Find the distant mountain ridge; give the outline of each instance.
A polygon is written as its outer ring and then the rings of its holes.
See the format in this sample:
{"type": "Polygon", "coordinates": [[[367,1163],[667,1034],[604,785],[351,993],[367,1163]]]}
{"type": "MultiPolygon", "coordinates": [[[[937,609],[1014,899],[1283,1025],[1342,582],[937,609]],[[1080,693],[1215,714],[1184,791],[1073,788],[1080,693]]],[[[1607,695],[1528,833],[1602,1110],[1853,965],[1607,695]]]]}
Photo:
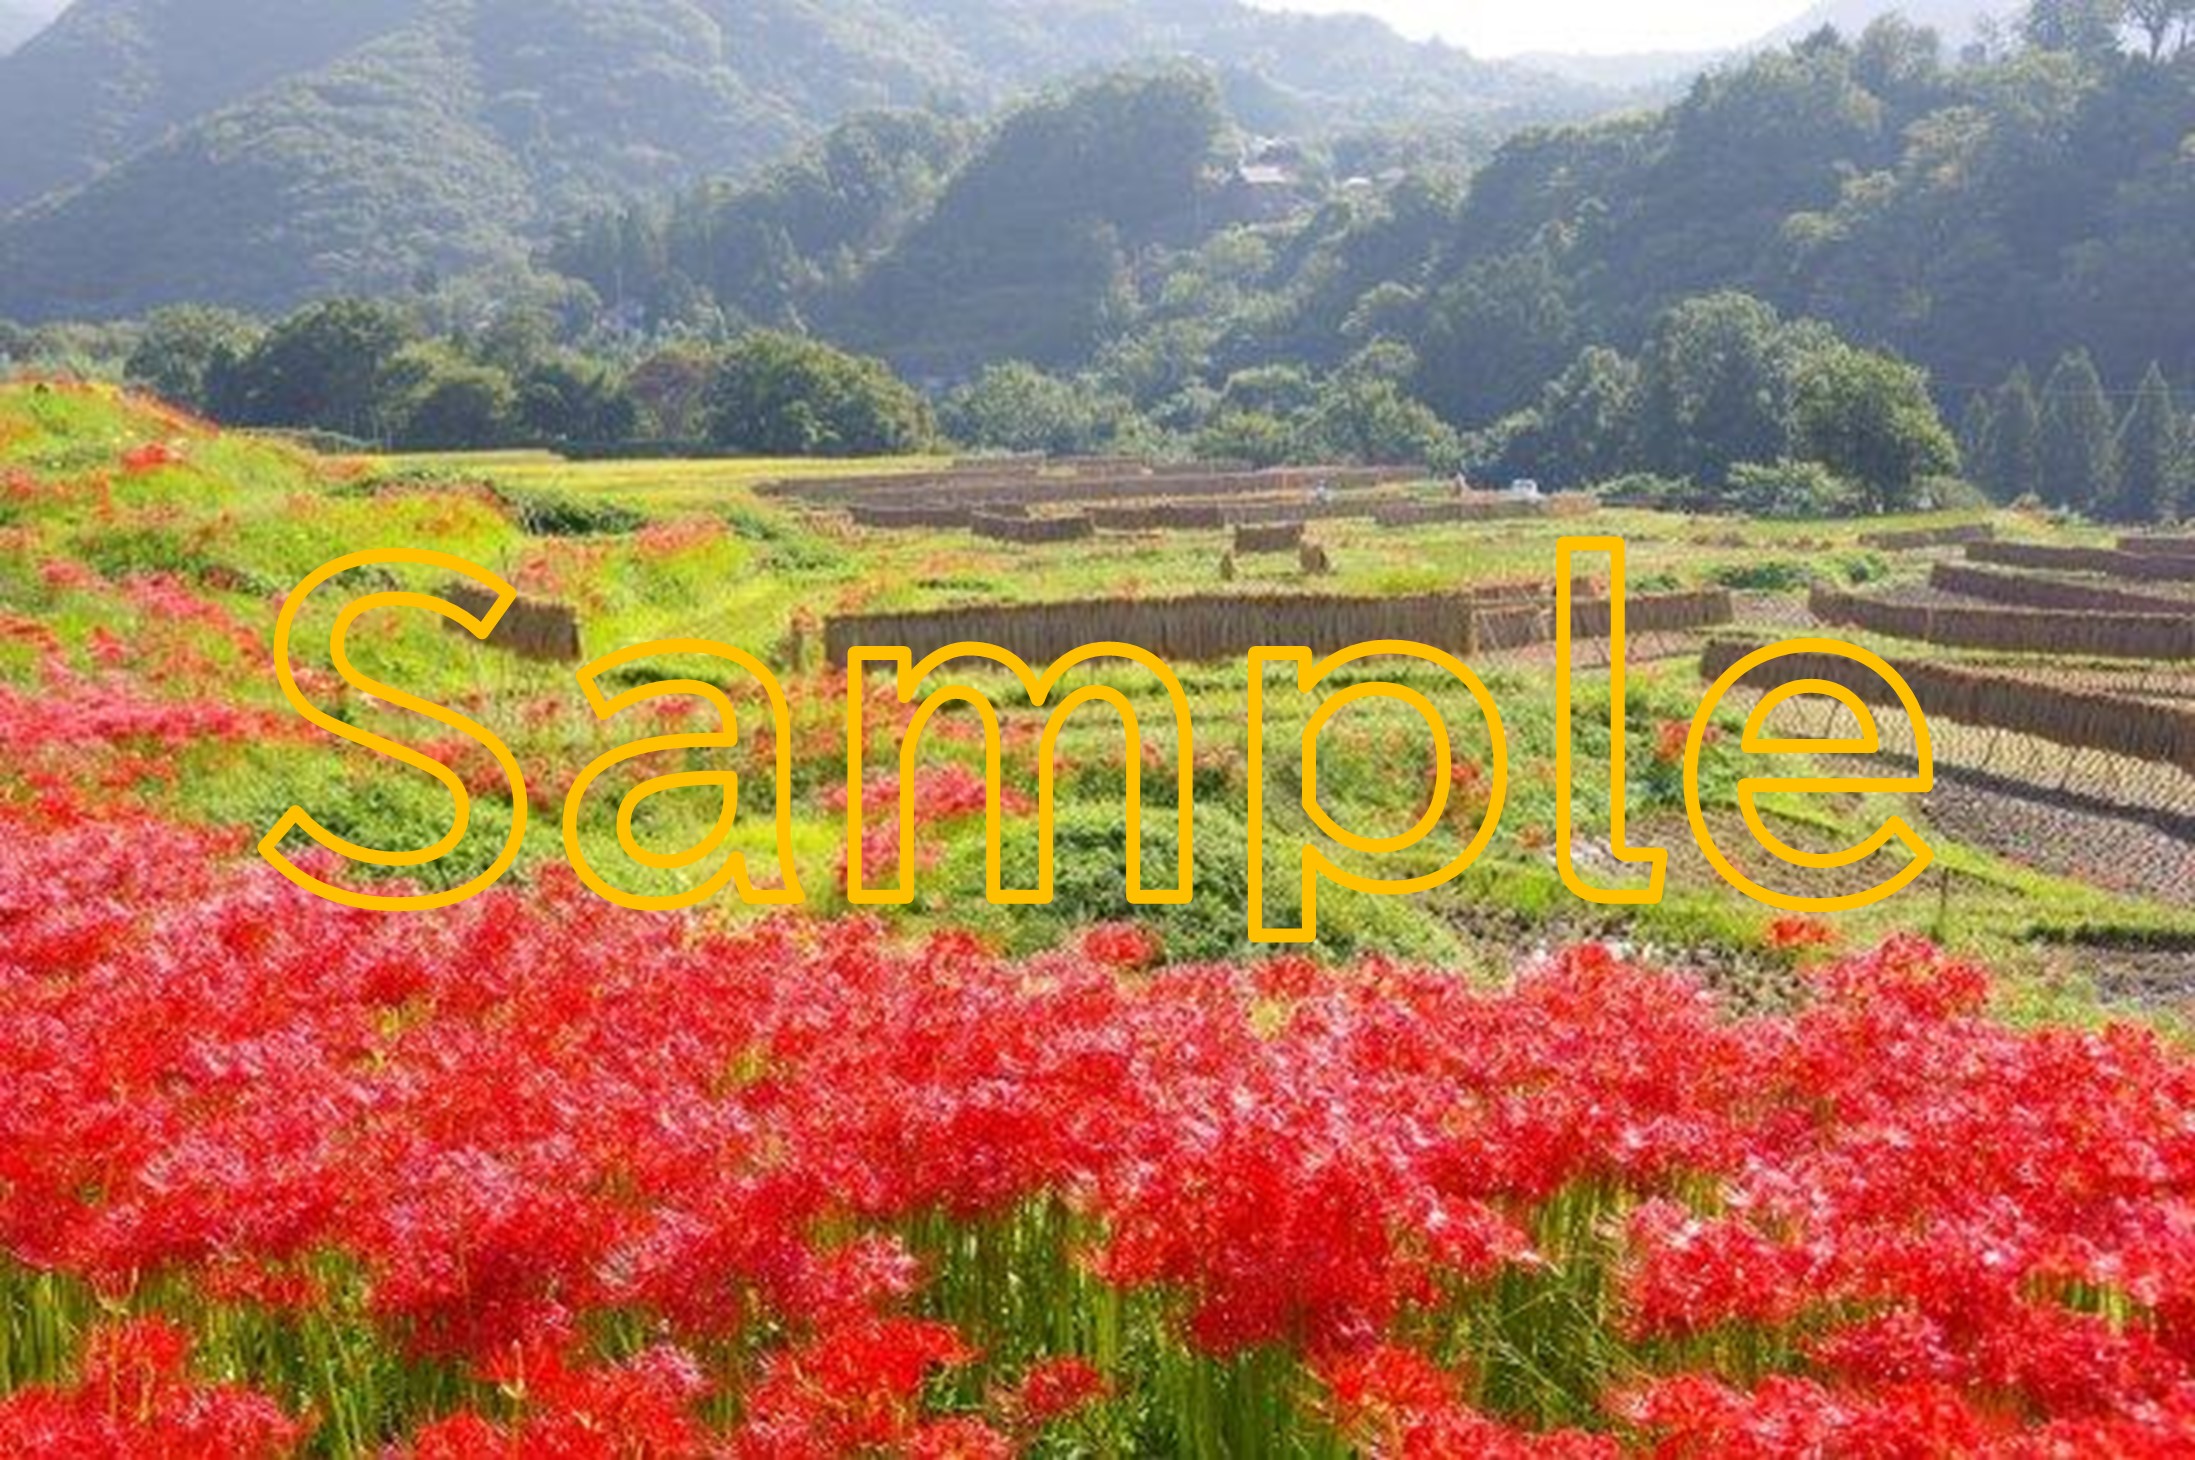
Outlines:
{"type": "Polygon", "coordinates": [[[1590,90],[1401,37],[1372,19],[1266,13],[1229,0],[377,0],[80,0],[33,45],[0,61],[0,315],[107,317],[186,297],[270,309],[317,292],[398,288],[425,270],[459,269],[521,254],[544,221],[599,203],[654,195],[707,174],[744,175],[854,110],[955,98],[981,108],[1063,77],[1140,60],[1188,56],[1213,66],[1283,122],[1406,121],[1430,116],[1539,119],[1589,110],[1590,90]]]}
{"type": "Polygon", "coordinates": [[[45,27],[64,6],[67,0],[0,0],[0,57],[10,53],[45,27]]]}

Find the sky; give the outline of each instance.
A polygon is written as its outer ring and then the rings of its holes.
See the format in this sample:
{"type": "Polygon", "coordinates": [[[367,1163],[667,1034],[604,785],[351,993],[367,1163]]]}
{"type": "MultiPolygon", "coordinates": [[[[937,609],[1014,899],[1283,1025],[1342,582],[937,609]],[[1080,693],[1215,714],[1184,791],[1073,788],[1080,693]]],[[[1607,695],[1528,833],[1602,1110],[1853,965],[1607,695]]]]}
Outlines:
{"type": "Polygon", "coordinates": [[[1377,15],[1405,34],[1418,39],[1436,35],[1483,57],[1538,51],[1614,54],[1647,51],[1715,49],[1750,41],[1809,8],[1805,0],[1254,0],[1266,8],[1318,11],[1358,11],[1377,15]]]}

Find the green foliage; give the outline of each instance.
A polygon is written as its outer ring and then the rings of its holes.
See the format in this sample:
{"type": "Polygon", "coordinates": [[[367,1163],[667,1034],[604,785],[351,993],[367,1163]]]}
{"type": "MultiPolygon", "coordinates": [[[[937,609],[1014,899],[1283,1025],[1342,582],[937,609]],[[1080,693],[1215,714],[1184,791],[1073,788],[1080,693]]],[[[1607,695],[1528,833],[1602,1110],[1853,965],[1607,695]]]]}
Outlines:
{"type": "Polygon", "coordinates": [[[707,393],[715,368],[715,358],[707,348],[692,342],[678,342],[664,346],[639,362],[627,376],[626,386],[643,415],[645,426],[661,439],[694,440],[702,434],[707,393]]]}
{"type": "Polygon", "coordinates": [[[1814,519],[1850,515],[1859,497],[1852,484],[1818,461],[1785,459],[1774,463],[1738,463],[1731,468],[1728,479],[1729,500],[1738,510],[1762,519],[1814,519]]]}
{"type": "Polygon", "coordinates": [[[255,348],[262,332],[255,322],[235,312],[206,306],[184,305],[158,310],[150,315],[124,366],[124,378],[133,386],[199,413],[214,409],[213,384],[255,348]]]}
{"type": "Polygon", "coordinates": [[[1915,505],[1921,478],[1955,472],[1959,465],[1958,449],[1929,394],[1925,374],[1914,367],[1877,353],[1842,346],[1815,352],[1800,369],[1794,406],[1793,441],[1798,454],[1859,485],[1866,507],[1877,512],[1905,510],[1915,505]]]}
{"type": "Polygon", "coordinates": [[[515,418],[528,440],[542,444],[605,443],[626,440],[637,432],[641,419],[640,406],[625,380],[599,363],[574,359],[556,358],[537,361],[518,378],[515,396],[515,418]]]}
{"type": "Polygon", "coordinates": [[[1985,486],[2001,501],[2012,502],[2041,497],[2043,479],[2041,407],[2025,365],[2018,366],[1996,392],[1978,468],[1985,486]]]}
{"type": "Polygon", "coordinates": [[[1634,457],[1640,414],[1640,372],[1637,364],[1613,350],[1596,346],[1587,349],[1541,393],[1531,445],[1543,481],[1559,486],[1584,486],[1623,474],[1634,457]]]}
{"type": "Polygon", "coordinates": [[[2112,57],[2119,51],[2119,28],[2125,18],[2125,0],[2030,0],[2020,26],[2028,43],[2038,49],[2063,52],[2092,59],[2112,57]]]}
{"type": "Polygon", "coordinates": [[[247,353],[214,376],[211,403],[222,419],[248,425],[320,428],[366,439],[387,439],[395,425],[384,388],[401,353],[417,339],[416,326],[394,307],[371,300],[340,299],[309,306],[277,324],[247,353]]]}
{"type": "Polygon", "coordinates": [[[2040,436],[2041,492],[2044,501],[2054,506],[2090,509],[2110,504],[2117,495],[2117,467],[2115,447],[2115,418],[2094,363],[2085,349],[2063,356],[2045,384],[2040,436]]]}
{"type": "MultiPolygon", "coordinates": [[[[2185,7],[2130,8],[2155,62],[2100,46],[2087,0],[2037,7],[2029,47],[1951,67],[1924,30],[1885,22],[1848,42],[1827,31],[1704,76],[1670,107],[1492,141],[1499,124],[1381,127],[1330,142],[1301,101],[1315,90],[1371,97],[1382,74],[1431,89],[1430,62],[1333,32],[1330,55],[1297,52],[1321,22],[1275,19],[1252,78],[1181,64],[1087,76],[985,122],[954,109],[906,110],[938,78],[1057,77],[1067,56],[1119,65],[1163,31],[1170,51],[1235,55],[1268,27],[1221,0],[1192,17],[1135,0],[1102,45],[1079,16],[1030,17],[996,0],[961,7],[948,37],[928,14],[873,0],[792,27],[851,68],[789,101],[772,42],[724,51],[721,17],[701,0],[606,0],[582,28],[554,6],[481,27],[529,46],[477,56],[488,39],[385,12],[331,54],[296,41],[308,79],[264,85],[220,124],[190,123],[77,194],[0,222],[0,307],[107,314],[168,293],[289,298],[330,270],[396,295],[469,365],[505,371],[517,394],[503,439],[595,452],[640,435],[696,445],[708,426],[704,353],[757,326],[875,353],[940,397],[954,435],[1004,449],[1172,451],[1272,462],[1318,455],[1447,463],[1574,487],[1639,470],[1720,485],[1739,462],[1820,461],[1892,510],[1961,464],[2003,501],[2037,493],[2122,514],[2108,438],[2079,371],[2039,393],[2010,368],[2088,348],[2107,406],[2154,359],[2170,388],[2195,384],[2180,322],[2195,308],[2195,191],[2183,147],[2195,114],[2195,70],[2171,55],[2185,7]],[[1242,120],[1293,116],[1299,137],[1273,149],[1296,175],[1294,204],[1245,215],[1228,177],[1245,151],[1222,106],[1242,120]],[[616,130],[567,100],[575,75],[622,105],[616,130]],[[1927,396],[1927,380],[1968,397],[1955,448],[1927,396]],[[547,275],[514,265],[526,231],[546,238],[547,275]],[[621,385],[573,355],[645,359],[621,385]],[[796,134],[812,139],[760,173],[747,166],[796,134]],[[221,257],[170,242],[221,238],[221,257]],[[1406,368],[1361,368],[1366,348],[1406,368]],[[142,225],[156,189],[163,231],[142,225]]],[[[219,398],[228,320],[202,346],[168,328],[44,336],[39,358],[97,362],[138,351],[142,375],[219,398]]],[[[231,414],[382,439],[405,433],[423,388],[366,404],[260,384],[231,414]]],[[[144,0],[96,0],[168,41],[208,95],[240,85],[144,0]]],[[[487,376],[445,381],[425,422],[488,424],[497,392],[487,376]]],[[[289,24],[256,0],[223,0],[214,21],[289,24]]]]}
{"type": "Polygon", "coordinates": [[[1111,453],[1132,433],[1133,404],[1092,381],[1055,377],[1023,361],[1009,361],[984,368],[972,382],[949,393],[940,407],[943,427],[952,439],[968,446],[1017,452],[1080,455],[1111,453]]]}
{"type": "MultiPolygon", "coordinates": [[[[584,4],[254,0],[82,0],[50,43],[0,63],[0,314],[127,313],[189,297],[275,312],[329,293],[406,289],[420,279],[522,260],[553,221],[621,215],[712,177],[747,177],[851,113],[957,97],[987,103],[1138,58],[1183,57],[1225,74],[1267,130],[1297,132],[1467,114],[1488,124],[1574,112],[1587,100],[1578,90],[1342,19],[1275,15],[1230,0],[1184,9],[1165,0],[1079,8],[977,0],[941,6],[886,0],[756,8],[711,0],[590,0],[584,4]]],[[[676,230],[676,264],[602,292],[617,309],[640,304],[699,323],[713,306],[751,322],[789,328],[841,242],[856,250],[918,214],[944,169],[930,139],[894,128],[957,130],[935,119],[874,124],[773,179],[745,208],[722,209],[700,194],[676,230]]]]}
{"type": "MultiPolygon", "coordinates": [[[[1002,930],[1017,951],[1057,945],[1070,930],[1107,922],[1133,920],[1157,931],[1172,961],[1213,961],[1246,951],[1247,829],[1230,811],[1206,804],[1197,806],[1192,853],[1194,898],[1186,905],[1138,906],[1127,901],[1126,854],[1118,779],[1114,780],[1109,798],[1063,801],[1056,814],[1055,901],[1043,908],[1018,908],[1002,930]]],[[[943,868],[926,875],[958,900],[982,893],[985,839],[980,834],[955,836],[943,868]]],[[[1174,886],[1177,853],[1171,816],[1145,806],[1143,868],[1149,886],[1174,886]]],[[[1032,828],[1009,828],[1003,845],[1002,872],[1008,886],[1034,886],[1036,881],[1036,838],[1032,828]]]]}
{"type": "MultiPolygon", "coordinates": [[[[1475,426],[1530,401],[1478,385],[1470,349],[1513,363],[1567,339],[1637,352],[1672,306],[1714,290],[1743,290],[1788,317],[1818,317],[1845,337],[1905,358],[1962,391],[2003,378],[2019,360],[2048,360],[2087,344],[2107,378],[2129,384],[2153,358],[2185,389],[2191,363],[2180,324],[2195,307],[2195,264],[2184,242],[2195,230],[2195,192],[2182,149],[2195,108],[2195,68],[2031,50],[1951,70],[1918,32],[1879,30],[1854,43],[1823,35],[1703,77],[1676,106],[1565,131],[1525,133],[1506,141],[1475,178],[1455,217],[1415,264],[1392,272],[1445,304],[1426,311],[1416,339],[1433,373],[1459,372],[1453,394],[1428,395],[1456,425],[1475,426]],[[1468,302],[1489,327],[1505,334],[1458,333],[1447,312],[1468,302]],[[1514,286],[1507,298],[1485,293],[1497,276],[1514,286]]],[[[1727,462],[1785,454],[1733,396],[1721,416],[1730,449],[1710,452],[1684,430],[1644,442],[1650,467],[1717,477],[1727,462]]],[[[1732,377],[1756,373],[1744,346],[1762,330],[1729,317],[1732,377]]],[[[1554,373],[1534,367],[1523,390],[1554,373]]],[[[2009,500],[2027,490],[1989,484],[2009,500]]],[[[1655,344],[1640,363],[1655,374],[1655,344]]]]}
{"type": "Polygon", "coordinates": [[[406,450],[438,450],[496,447],[511,439],[516,392],[508,374],[497,367],[471,363],[441,345],[421,345],[407,350],[392,362],[385,392],[394,402],[395,438],[406,450]]]}
{"type": "Polygon", "coordinates": [[[151,526],[120,526],[87,530],[74,541],[76,556],[103,576],[116,581],[142,576],[161,575],[196,581],[218,565],[199,543],[183,534],[151,526]]]}
{"type": "Polygon", "coordinates": [[[1652,505],[1676,505],[1699,495],[1699,485],[1688,479],[1643,472],[1630,472],[1611,477],[1596,484],[1594,489],[1601,495],[1652,505]]]}
{"type": "Polygon", "coordinates": [[[1241,409],[1222,409],[1205,424],[1193,441],[1195,456],[1206,461],[1236,461],[1260,468],[1283,464],[1298,456],[1299,435],[1289,421],[1265,411],[1241,409]]]}
{"type": "Polygon", "coordinates": [[[1650,470],[1711,481],[1725,477],[1737,461],[1772,461],[1791,454],[1792,340],[1772,306],[1744,294],[1720,293],[1682,302],[1660,317],[1647,340],[1640,370],[1640,454],[1650,470]]]}
{"type": "MultiPolygon", "coordinates": [[[[1291,422],[1298,456],[1313,459],[1423,466],[1444,475],[1462,464],[1464,453],[1459,437],[1428,405],[1407,393],[1403,382],[1413,374],[1416,361],[1407,347],[1384,340],[1367,346],[1319,386],[1309,405],[1291,422]]],[[[1256,446],[1259,427],[1254,419],[1237,418],[1233,434],[1246,446],[1256,446]]]]}
{"type": "Polygon", "coordinates": [[[636,530],[648,521],[645,514],[631,507],[609,500],[549,489],[500,487],[497,492],[524,531],[535,536],[570,537],[625,534],[636,530]]]}
{"type": "Polygon", "coordinates": [[[1261,414],[1282,417],[1304,410],[1313,404],[1317,391],[1316,383],[1308,371],[1297,365],[1275,364],[1238,371],[1228,377],[1221,392],[1218,411],[1230,414],[1261,414]]]}
{"type": "Polygon", "coordinates": [[[1020,358],[1051,369],[1086,355],[1126,306],[1129,258],[1140,247],[1191,238],[1207,168],[1224,127],[1217,91],[1207,74],[1186,68],[1116,76],[1023,107],[1004,119],[986,146],[952,177],[930,213],[882,256],[858,286],[822,316],[843,338],[878,351],[916,375],[960,376],[988,361],[1020,358]]]}
{"type": "Polygon", "coordinates": [[[850,456],[919,452],[935,435],[927,402],[878,360],[856,356],[811,339],[772,332],[755,332],[734,343],[722,356],[710,391],[707,422],[711,441],[729,451],[772,456],[850,456]]]}
{"type": "Polygon", "coordinates": [[[2148,55],[2152,61],[2163,59],[2169,43],[2177,32],[2179,50],[2185,51],[2191,39],[2190,30],[2195,27],[2195,0],[2123,0],[2124,21],[2138,29],[2147,43],[2148,55]]]}
{"type": "MultiPolygon", "coordinates": [[[[1638,362],[1605,347],[1589,347],[1542,391],[1538,407],[1480,435],[1491,467],[1566,486],[1588,485],[1625,475],[1641,463],[1659,480],[1727,482],[1736,506],[1757,516],[1818,516],[1850,510],[1852,493],[1838,478],[1858,485],[1868,508],[1894,511],[1916,501],[1922,478],[1957,470],[1958,453],[1918,370],[1888,355],[1854,348],[1817,321],[1784,321],[1763,300],[1726,291],[1682,302],[1656,319],[1638,362]]],[[[1657,482],[1625,490],[1671,500],[1657,482]]]]}
{"type": "Polygon", "coordinates": [[[968,157],[976,129],[955,118],[919,111],[873,111],[852,116],[742,188],[705,181],[660,210],[639,204],[595,213],[562,229],[546,256],[553,267],[586,281],[616,310],[639,308],[660,321],[705,326],[718,310],[759,325],[795,329],[819,300],[851,283],[855,270],[883,252],[934,200],[949,174],[968,157]]]}
{"type": "Polygon", "coordinates": [[[2180,420],[2169,386],[2160,368],[2154,362],[2143,380],[2134,403],[2120,429],[2116,449],[2120,491],[2110,505],[2110,516],[2128,524],[2147,524],[2171,518],[2180,506],[2185,477],[2180,420]]]}
{"type": "Polygon", "coordinates": [[[1975,482],[1963,476],[1936,475],[1924,478],[1918,485],[1921,502],[1926,508],[1938,511],[1979,511],[1988,509],[1993,503],[1990,494],[1975,482]]]}
{"type": "Polygon", "coordinates": [[[1804,590],[1816,581],[1816,573],[1805,564],[1792,559],[1772,558],[1748,563],[1722,565],[1711,572],[1710,578],[1717,585],[1735,590],[1782,593],[1804,590]]]}
{"type": "Polygon", "coordinates": [[[1539,384],[1555,374],[1577,348],[1579,325],[1557,265],[1544,247],[1536,246],[1514,253],[1478,261],[1435,296],[1419,347],[1422,356],[1421,393],[1452,421],[1480,421],[1529,404],[1539,384]]]}

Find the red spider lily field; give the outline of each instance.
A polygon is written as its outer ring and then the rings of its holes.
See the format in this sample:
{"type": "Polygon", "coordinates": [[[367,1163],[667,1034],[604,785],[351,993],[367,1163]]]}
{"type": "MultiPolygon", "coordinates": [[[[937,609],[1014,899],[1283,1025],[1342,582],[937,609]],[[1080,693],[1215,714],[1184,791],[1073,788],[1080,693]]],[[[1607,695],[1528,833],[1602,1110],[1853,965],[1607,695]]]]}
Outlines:
{"type": "MultiPolygon", "coordinates": [[[[340,908],[292,888],[252,848],[291,799],[317,799],[369,842],[446,814],[280,711],[266,662],[275,601],[304,573],[371,534],[465,548],[535,586],[602,583],[596,617],[637,631],[689,611],[701,581],[733,584],[720,611],[782,626],[794,605],[858,591],[782,555],[787,541],[688,522],[578,541],[527,539],[495,493],[448,483],[377,488],[345,469],[90,390],[0,390],[0,1454],[104,1457],[1510,1456],[2115,1456],[2195,1454],[2195,1065],[2170,1019],[2031,1018],[2030,972],[1994,976],[1963,939],[1722,909],[1777,982],[1769,993],[1597,938],[1525,939],[1494,967],[1408,924],[1355,921],[1346,947],[1278,957],[1219,942],[1220,917],[1061,920],[1031,945],[942,900],[886,922],[829,903],[771,916],[621,911],[583,888],[546,835],[504,884],[454,909],[402,917],[340,908]]],[[[441,686],[503,716],[528,765],[575,770],[600,733],[557,705],[550,671],[459,664],[441,686]]],[[[939,827],[981,809],[963,765],[927,774],[917,792],[939,827]]],[[[394,627],[367,648],[422,674],[450,636],[394,627]]],[[[819,767],[843,687],[817,675],[799,694],[823,737],[800,758],[819,767]]],[[[845,787],[804,772],[813,828],[830,826],[845,787]]],[[[803,832],[821,886],[836,850],[803,832]]],[[[2112,894],[2054,892],[2072,917],[2112,894]]],[[[1227,786],[1224,747],[1199,772],[1227,786]]]]}

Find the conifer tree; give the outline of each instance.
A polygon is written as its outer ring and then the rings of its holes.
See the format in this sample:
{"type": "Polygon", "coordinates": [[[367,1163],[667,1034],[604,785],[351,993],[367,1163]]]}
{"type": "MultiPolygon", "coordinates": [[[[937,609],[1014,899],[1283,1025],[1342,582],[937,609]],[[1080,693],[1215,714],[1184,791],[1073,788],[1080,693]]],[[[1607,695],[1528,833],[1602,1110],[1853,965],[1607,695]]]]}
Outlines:
{"type": "Polygon", "coordinates": [[[2042,480],[2040,446],[2041,428],[2040,407],[2027,367],[2023,364],[1998,388],[1992,408],[1989,435],[1982,457],[1985,485],[1999,499],[2009,503],[2040,494],[2042,480]]]}
{"type": "Polygon", "coordinates": [[[2041,436],[2042,497],[2052,505],[2087,510],[2107,509],[2117,496],[2115,453],[2116,419],[2092,359],[2084,348],[2063,355],[2045,384],[2041,436]]]}
{"type": "Polygon", "coordinates": [[[1988,469],[1986,455],[1992,427],[1993,409],[1989,394],[1977,390],[1968,399],[1958,427],[1958,441],[1963,463],[1976,480],[1981,480],[1988,469]]]}
{"type": "Polygon", "coordinates": [[[2119,489],[2111,516],[2129,524],[2150,524],[2165,518],[2174,507],[2182,442],[2181,430],[2170,388],[2158,363],[2152,362],[2118,436],[2119,489]]]}

